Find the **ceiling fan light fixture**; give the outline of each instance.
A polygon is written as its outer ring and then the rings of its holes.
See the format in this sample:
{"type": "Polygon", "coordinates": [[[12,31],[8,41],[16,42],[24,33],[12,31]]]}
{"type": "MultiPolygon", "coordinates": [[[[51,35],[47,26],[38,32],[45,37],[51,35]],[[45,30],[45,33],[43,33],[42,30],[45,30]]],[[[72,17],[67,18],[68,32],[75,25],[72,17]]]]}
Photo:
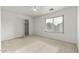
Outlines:
{"type": "Polygon", "coordinates": [[[34,6],[33,9],[33,11],[36,11],[34,12],[38,11],[38,7],[36,6],[34,6]]]}
{"type": "Polygon", "coordinates": [[[33,11],[37,11],[36,7],[35,9],[34,7],[33,11]]]}

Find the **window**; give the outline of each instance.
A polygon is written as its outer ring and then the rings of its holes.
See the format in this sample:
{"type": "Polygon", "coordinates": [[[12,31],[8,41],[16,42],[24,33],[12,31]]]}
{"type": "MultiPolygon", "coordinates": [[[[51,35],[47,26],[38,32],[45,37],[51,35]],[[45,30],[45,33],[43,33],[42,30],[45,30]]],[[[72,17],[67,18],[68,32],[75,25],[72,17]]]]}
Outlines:
{"type": "Polygon", "coordinates": [[[63,28],[64,30],[63,26],[64,28],[63,19],[65,17],[61,16],[58,16],[60,17],[55,17],[47,19],[46,20],[46,31],[55,32],[64,32],[64,31],[63,28]]]}

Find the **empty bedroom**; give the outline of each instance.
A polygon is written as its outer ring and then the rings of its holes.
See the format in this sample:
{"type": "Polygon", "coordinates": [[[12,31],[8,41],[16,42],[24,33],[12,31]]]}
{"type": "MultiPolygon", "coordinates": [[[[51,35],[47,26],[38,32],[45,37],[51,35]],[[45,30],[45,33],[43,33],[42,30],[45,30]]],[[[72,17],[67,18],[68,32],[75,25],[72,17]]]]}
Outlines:
{"type": "Polygon", "coordinates": [[[2,6],[0,7],[1,9],[1,52],[4,53],[78,53],[77,38],[77,15],[78,17],[77,11],[78,13],[77,8],[78,10],[77,6],[2,6]]]}

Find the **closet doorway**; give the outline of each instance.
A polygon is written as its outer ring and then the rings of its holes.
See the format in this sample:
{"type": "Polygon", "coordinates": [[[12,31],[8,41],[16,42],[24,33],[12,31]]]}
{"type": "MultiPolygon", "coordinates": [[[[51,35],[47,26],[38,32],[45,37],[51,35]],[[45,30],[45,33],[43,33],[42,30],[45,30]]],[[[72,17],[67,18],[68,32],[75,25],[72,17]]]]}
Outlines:
{"type": "Polygon", "coordinates": [[[24,26],[25,28],[24,32],[25,30],[24,34],[25,32],[25,36],[29,35],[29,20],[25,20],[24,26]]]}

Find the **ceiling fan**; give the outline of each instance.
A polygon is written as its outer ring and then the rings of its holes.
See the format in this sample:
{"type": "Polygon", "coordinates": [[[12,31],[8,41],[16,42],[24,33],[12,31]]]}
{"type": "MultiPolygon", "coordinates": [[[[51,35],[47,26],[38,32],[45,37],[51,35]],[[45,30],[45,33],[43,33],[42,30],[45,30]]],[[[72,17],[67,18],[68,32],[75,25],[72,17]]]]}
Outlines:
{"type": "MultiPolygon", "coordinates": [[[[38,6],[33,6],[32,10],[36,12],[40,9],[39,8],[38,6]]],[[[49,12],[51,12],[55,9],[51,8],[50,7],[49,12]]]]}

